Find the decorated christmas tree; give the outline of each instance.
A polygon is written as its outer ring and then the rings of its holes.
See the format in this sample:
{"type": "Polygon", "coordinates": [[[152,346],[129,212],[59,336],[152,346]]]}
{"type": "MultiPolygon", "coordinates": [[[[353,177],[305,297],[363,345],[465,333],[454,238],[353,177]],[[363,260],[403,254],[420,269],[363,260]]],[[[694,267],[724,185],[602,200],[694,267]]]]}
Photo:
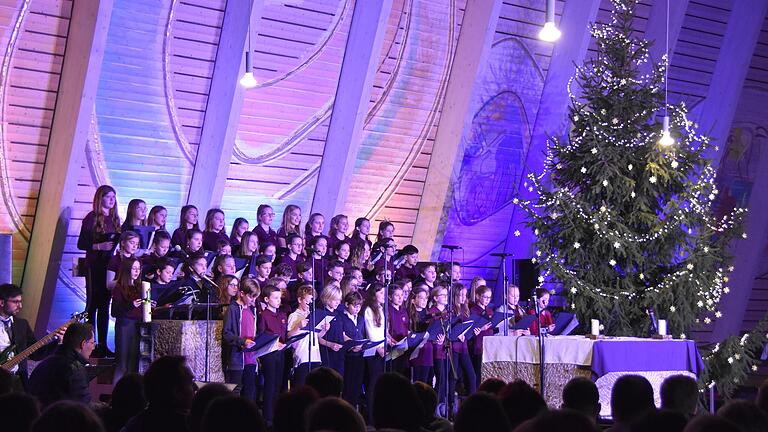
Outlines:
{"type": "Polygon", "coordinates": [[[664,87],[667,58],[641,72],[641,64],[648,62],[650,42],[634,37],[631,27],[635,4],[634,0],[613,0],[611,23],[592,25],[592,34],[597,44],[597,54],[578,69],[571,85],[570,130],[566,136],[550,138],[544,172],[530,176],[524,187],[537,194],[535,199],[519,202],[530,216],[528,224],[537,236],[535,258],[542,272],[541,282],[561,284],[569,304],[582,323],[599,318],[606,334],[648,336],[651,321],[647,312],[652,309],[658,319],[667,319],[670,334],[682,338],[701,320],[704,324],[721,317],[717,304],[729,291],[730,258],[729,247],[733,238],[745,236],[740,229],[743,209],[736,209],[719,219],[713,215],[712,202],[718,198],[714,172],[709,159],[716,144],[697,132],[697,126],[686,118],[685,104],[666,105],[664,87]],[[659,117],[669,116],[669,132],[675,144],[661,140],[664,127],[659,117]]]}

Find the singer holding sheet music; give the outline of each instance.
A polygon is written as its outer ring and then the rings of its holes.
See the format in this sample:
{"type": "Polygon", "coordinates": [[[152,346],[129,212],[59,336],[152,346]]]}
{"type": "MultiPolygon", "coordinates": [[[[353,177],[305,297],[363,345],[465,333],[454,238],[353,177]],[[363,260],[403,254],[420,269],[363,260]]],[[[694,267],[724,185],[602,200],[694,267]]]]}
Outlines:
{"type": "Polygon", "coordinates": [[[385,355],[386,334],[384,324],[384,306],[386,292],[384,284],[375,283],[367,289],[365,300],[363,303],[365,327],[368,338],[371,342],[376,342],[383,341],[383,343],[377,347],[374,352],[368,352],[364,354],[367,373],[367,378],[365,387],[366,391],[368,418],[372,422],[373,388],[375,383],[384,371],[385,355]]]}
{"type": "Polygon", "coordinates": [[[267,425],[271,425],[274,412],[274,404],[282,388],[284,361],[283,345],[287,334],[287,316],[280,308],[282,295],[280,289],[273,285],[268,285],[262,289],[261,296],[266,306],[261,312],[258,322],[258,333],[277,335],[279,339],[278,349],[262,356],[261,361],[264,376],[263,409],[264,417],[267,425]]]}
{"type": "MultiPolygon", "coordinates": [[[[534,321],[529,329],[531,334],[538,335],[540,326],[547,333],[553,331],[555,327],[554,321],[550,311],[547,308],[550,298],[550,292],[543,288],[537,288],[535,293],[539,311],[539,319],[534,321]]],[[[533,308],[528,311],[530,315],[536,315],[536,308],[533,308]]]]}
{"type": "Polygon", "coordinates": [[[113,383],[117,383],[125,373],[138,373],[139,341],[139,332],[138,325],[142,319],[142,306],[141,265],[137,258],[130,257],[122,260],[118,271],[116,284],[112,292],[112,304],[111,313],[115,319],[115,355],[116,359],[113,383]]]}
{"type": "MultiPolygon", "coordinates": [[[[331,368],[335,370],[342,376],[344,376],[344,352],[342,351],[343,337],[343,329],[341,324],[341,320],[335,319],[330,323],[330,328],[324,336],[319,338],[321,355],[323,366],[331,368]]],[[[337,317],[341,313],[338,309],[342,299],[341,289],[334,285],[330,285],[322,291],[319,297],[322,305],[328,315],[337,317]]]]}
{"type": "MultiPolygon", "coordinates": [[[[321,365],[321,360],[318,337],[322,338],[328,330],[327,324],[318,332],[309,330],[309,336],[303,338],[293,343],[293,364],[294,370],[292,383],[292,387],[298,387],[304,384],[306,377],[311,370],[321,365]]],[[[314,290],[311,285],[305,284],[298,287],[296,294],[298,302],[298,308],[288,316],[288,336],[294,336],[300,333],[302,329],[310,325],[308,318],[310,314],[312,305],[314,301],[314,290]]]]}
{"type": "MultiPolygon", "coordinates": [[[[362,345],[358,345],[346,350],[345,355],[343,399],[350,403],[352,406],[356,406],[359,400],[364,381],[365,363],[361,349],[362,345]]],[[[360,314],[363,301],[362,295],[358,292],[353,291],[346,294],[344,298],[344,306],[345,310],[338,316],[342,323],[343,334],[345,341],[361,341],[365,339],[365,323],[364,319],[360,314]]]]}
{"type": "MultiPolygon", "coordinates": [[[[475,371],[469,354],[468,341],[471,337],[475,336],[482,330],[487,330],[491,325],[487,325],[481,329],[475,329],[474,333],[468,332],[457,337],[458,340],[450,342],[454,360],[454,364],[458,378],[462,380],[464,388],[468,395],[474,394],[478,385],[475,371]]],[[[467,320],[470,318],[470,313],[467,295],[468,290],[462,283],[454,283],[452,291],[453,293],[453,312],[456,322],[467,320]]],[[[453,405],[457,407],[458,403],[453,405]]]]}
{"type": "Polygon", "coordinates": [[[260,293],[257,284],[240,284],[236,301],[230,304],[224,317],[222,336],[222,360],[226,383],[236,384],[235,392],[250,400],[256,400],[257,394],[257,379],[258,363],[255,351],[244,351],[253,347],[257,326],[257,314],[255,306],[260,293]]]}
{"type": "MultiPolygon", "coordinates": [[[[471,359],[476,378],[476,387],[479,387],[481,380],[482,359],[483,349],[483,341],[485,336],[491,336],[498,330],[487,325],[476,332],[474,337],[471,341],[470,354],[471,359]]],[[[475,300],[470,309],[470,314],[474,316],[480,316],[489,319],[493,317],[493,310],[490,306],[492,295],[491,289],[485,285],[480,285],[475,290],[475,300]]]]}
{"type": "Polygon", "coordinates": [[[116,191],[111,186],[103,185],[97,188],[93,198],[92,209],[83,219],[77,245],[78,249],[85,251],[86,307],[89,323],[95,324],[98,344],[93,353],[93,357],[103,357],[115,354],[108,350],[107,339],[109,316],[109,306],[111,297],[106,285],[107,279],[107,266],[116,242],[120,226],[120,219],[117,213],[116,191]]]}

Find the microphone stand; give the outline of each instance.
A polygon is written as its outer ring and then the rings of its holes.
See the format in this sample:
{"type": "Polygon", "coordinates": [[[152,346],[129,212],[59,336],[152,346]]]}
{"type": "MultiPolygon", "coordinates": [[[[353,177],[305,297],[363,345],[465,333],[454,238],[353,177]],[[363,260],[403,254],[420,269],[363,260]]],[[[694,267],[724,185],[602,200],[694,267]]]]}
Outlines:
{"type": "MultiPolygon", "coordinates": [[[[444,348],[446,351],[446,376],[449,372],[454,380],[458,380],[458,378],[452,356],[450,336],[452,320],[453,302],[453,274],[452,270],[453,264],[453,254],[454,250],[459,249],[461,246],[442,245],[442,248],[448,249],[450,258],[449,265],[450,267],[448,273],[449,278],[448,297],[448,319],[446,329],[446,340],[444,348]]],[[[446,377],[446,410],[447,408],[446,418],[451,418],[452,414],[453,396],[450,392],[450,377],[446,377]]]]}
{"type": "Polygon", "coordinates": [[[540,369],[539,373],[540,385],[540,393],[543,398],[545,397],[545,387],[544,354],[544,331],[542,323],[541,314],[542,312],[537,299],[535,292],[532,297],[534,304],[536,316],[538,332],[539,351],[540,369]]]}
{"type": "Polygon", "coordinates": [[[210,296],[211,292],[211,286],[215,286],[218,288],[213,281],[203,274],[198,273],[194,268],[190,267],[190,269],[195,275],[199,277],[202,282],[209,284],[208,289],[205,290],[206,294],[206,321],[205,330],[206,334],[205,339],[204,366],[204,382],[210,382],[209,378],[210,344],[210,334],[211,300],[210,296]]]}
{"type": "Polygon", "coordinates": [[[315,328],[315,323],[316,319],[315,315],[316,307],[315,302],[320,300],[315,298],[314,298],[317,294],[316,286],[315,263],[315,256],[313,251],[311,252],[312,258],[312,281],[313,295],[313,300],[310,304],[311,326],[310,341],[308,345],[308,374],[312,369],[312,351],[313,341],[312,337],[314,336],[315,328]]]}
{"type": "Polygon", "coordinates": [[[387,248],[383,251],[384,257],[384,270],[385,282],[384,305],[384,311],[383,315],[384,321],[383,323],[385,332],[384,347],[384,358],[385,362],[384,367],[384,372],[387,372],[387,364],[388,362],[391,369],[393,365],[391,361],[387,362],[387,338],[389,333],[388,323],[389,303],[388,295],[390,291],[390,287],[392,275],[388,274],[389,270],[390,258],[387,253],[387,248]]]}
{"type": "MultiPolygon", "coordinates": [[[[504,325],[504,336],[509,336],[509,324],[508,320],[509,312],[509,308],[507,299],[508,297],[509,284],[509,280],[506,271],[506,257],[515,255],[511,253],[501,253],[491,253],[490,256],[496,256],[501,258],[501,268],[503,285],[504,289],[503,291],[504,299],[503,298],[504,306],[504,316],[506,325],[504,325]]],[[[514,272],[515,266],[513,261],[513,275],[512,280],[515,281],[514,272]]]]}

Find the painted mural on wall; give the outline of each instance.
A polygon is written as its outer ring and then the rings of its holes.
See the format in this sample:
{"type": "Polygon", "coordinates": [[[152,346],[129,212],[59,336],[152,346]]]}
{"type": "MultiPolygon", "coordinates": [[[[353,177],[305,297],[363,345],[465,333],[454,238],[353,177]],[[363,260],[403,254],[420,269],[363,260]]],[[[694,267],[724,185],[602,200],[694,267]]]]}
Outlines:
{"type": "MultiPolygon", "coordinates": [[[[512,212],[512,202],[531,141],[531,134],[543,86],[543,74],[534,57],[523,42],[516,38],[505,38],[493,43],[486,67],[476,80],[470,108],[472,115],[465,125],[462,140],[463,156],[454,171],[450,204],[443,243],[465,245],[463,263],[468,267],[464,277],[470,277],[475,274],[489,278],[495,277],[496,268],[487,268],[490,253],[503,247],[512,212]]],[[[444,252],[440,258],[448,259],[444,252]]]]}

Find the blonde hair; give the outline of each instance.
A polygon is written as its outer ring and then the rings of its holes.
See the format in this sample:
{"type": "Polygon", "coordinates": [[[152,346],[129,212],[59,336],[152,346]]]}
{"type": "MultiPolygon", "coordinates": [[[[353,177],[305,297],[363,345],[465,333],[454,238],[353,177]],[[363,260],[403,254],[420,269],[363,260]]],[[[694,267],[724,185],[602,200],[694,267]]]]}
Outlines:
{"type": "Polygon", "coordinates": [[[339,303],[342,298],[342,291],[338,286],[333,284],[328,284],[323,290],[320,296],[320,300],[325,307],[330,301],[338,299],[339,303]]]}

